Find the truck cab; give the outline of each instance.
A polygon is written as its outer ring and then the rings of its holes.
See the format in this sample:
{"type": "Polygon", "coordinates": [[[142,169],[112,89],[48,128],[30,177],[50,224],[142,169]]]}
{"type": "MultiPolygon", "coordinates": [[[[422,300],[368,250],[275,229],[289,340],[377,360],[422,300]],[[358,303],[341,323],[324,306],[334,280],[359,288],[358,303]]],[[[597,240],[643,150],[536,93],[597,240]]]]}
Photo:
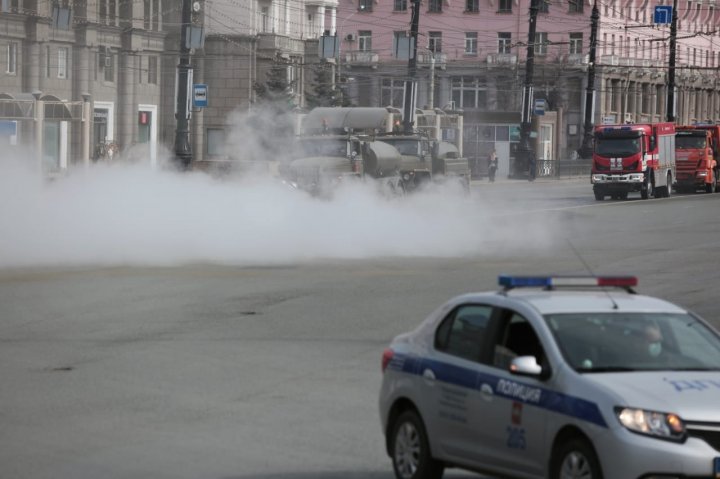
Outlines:
{"type": "Polygon", "coordinates": [[[420,132],[409,134],[401,134],[393,133],[377,137],[377,140],[392,145],[401,155],[400,171],[402,188],[407,192],[415,190],[432,181],[439,181],[458,180],[463,188],[469,189],[470,171],[468,159],[460,157],[458,148],[451,143],[434,139],[420,132]]]}
{"type": "Polygon", "coordinates": [[[630,192],[639,192],[642,199],[646,199],[651,196],[660,197],[670,196],[675,174],[675,129],[673,123],[656,123],[652,124],[607,125],[596,127],[594,133],[594,146],[591,177],[595,199],[601,201],[607,196],[616,199],[626,199],[630,192]]]}
{"type": "Polygon", "coordinates": [[[676,190],[681,191],[696,191],[700,189],[708,193],[714,193],[718,186],[718,165],[717,158],[718,150],[717,139],[713,137],[712,130],[705,128],[696,128],[692,126],[678,126],[676,134],[676,147],[677,177],[676,190]]]}

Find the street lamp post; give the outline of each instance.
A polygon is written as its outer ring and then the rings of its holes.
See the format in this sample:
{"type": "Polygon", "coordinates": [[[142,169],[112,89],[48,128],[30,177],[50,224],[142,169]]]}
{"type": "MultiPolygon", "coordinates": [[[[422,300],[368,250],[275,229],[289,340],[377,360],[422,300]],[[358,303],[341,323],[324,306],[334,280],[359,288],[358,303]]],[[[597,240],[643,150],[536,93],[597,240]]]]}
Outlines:
{"type": "Polygon", "coordinates": [[[599,11],[597,5],[597,1],[595,1],[593,7],[591,17],[591,27],[589,57],[587,86],[586,91],[584,129],[583,143],[578,153],[581,158],[590,158],[592,154],[592,148],[594,120],[595,90],[595,70],[596,56],[597,34],[599,19],[599,11]]]}
{"type": "MultiPolygon", "coordinates": [[[[528,165],[529,169],[534,167],[533,161],[535,155],[530,143],[531,124],[533,104],[533,84],[535,43],[537,16],[540,0],[530,0],[530,14],[526,60],[526,71],[522,101],[521,124],[521,135],[518,150],[519,159],[523,160],[528,165]]],[[[533,176],[532,171],[528,171],[531,179],[533,176]]]]}

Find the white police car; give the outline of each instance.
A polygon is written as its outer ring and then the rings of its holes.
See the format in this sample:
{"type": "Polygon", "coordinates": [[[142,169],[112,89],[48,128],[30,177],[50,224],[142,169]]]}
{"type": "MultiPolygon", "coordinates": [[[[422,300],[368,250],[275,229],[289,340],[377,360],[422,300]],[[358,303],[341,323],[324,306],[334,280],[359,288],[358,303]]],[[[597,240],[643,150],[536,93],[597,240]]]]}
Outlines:
{"type": "Polygon", "coordinates": [[[387,446],[398,479],[440,479],[445,468],[458,467],[501,477],[616,479],[720,478],[720,334],[705,321],[681,307],[659,299],[635,294],[636,277],[518,277],[500,276],[501,291],[460,295],[443,304],[413,331],[396,337],[383,354],[383,381],[380,393],[380,413],[387,446]]]}

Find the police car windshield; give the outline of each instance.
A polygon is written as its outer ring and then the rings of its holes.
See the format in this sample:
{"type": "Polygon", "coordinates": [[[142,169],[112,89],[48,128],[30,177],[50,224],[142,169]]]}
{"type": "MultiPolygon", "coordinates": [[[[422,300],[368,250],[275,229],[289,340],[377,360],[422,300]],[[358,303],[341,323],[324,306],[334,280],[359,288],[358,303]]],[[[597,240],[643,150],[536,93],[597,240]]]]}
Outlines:
{"type": "Polygon", "coordinates": [[[545,318],[567,363],[577,371],[583,373],[674,370],[720,370],[720,337],[690,314],[620,313],[580,313],[547,315],[545,318]]]}

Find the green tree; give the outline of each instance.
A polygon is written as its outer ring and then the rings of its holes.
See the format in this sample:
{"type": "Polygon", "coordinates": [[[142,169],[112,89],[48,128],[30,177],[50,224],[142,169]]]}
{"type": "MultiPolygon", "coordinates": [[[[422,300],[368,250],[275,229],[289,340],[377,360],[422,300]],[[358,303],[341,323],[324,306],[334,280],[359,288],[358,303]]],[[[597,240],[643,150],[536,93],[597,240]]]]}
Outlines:
{"type": "Polygon", "coordinates": [[[348,106],[344,100],[346,98],[343,91],[339,88],[339,85],[334,85],[334,72],[331,64],[327,63],[319,63],[313,67],[314,78],[310,88],[306,93],[306,104],[309,109],[317,107],[327,107],[348,106]]]}
{"type": "Polygon", "coordinates": [[[287,64],[274,64],[266,73],[266,79],[264,83],[256,82],[254,86],[254,90],[257,96],[257,104],[262,107],[269,108],[279,113],[291,111],[296,106],[292,89],[293,85],[287,79],[287,64]]]}

